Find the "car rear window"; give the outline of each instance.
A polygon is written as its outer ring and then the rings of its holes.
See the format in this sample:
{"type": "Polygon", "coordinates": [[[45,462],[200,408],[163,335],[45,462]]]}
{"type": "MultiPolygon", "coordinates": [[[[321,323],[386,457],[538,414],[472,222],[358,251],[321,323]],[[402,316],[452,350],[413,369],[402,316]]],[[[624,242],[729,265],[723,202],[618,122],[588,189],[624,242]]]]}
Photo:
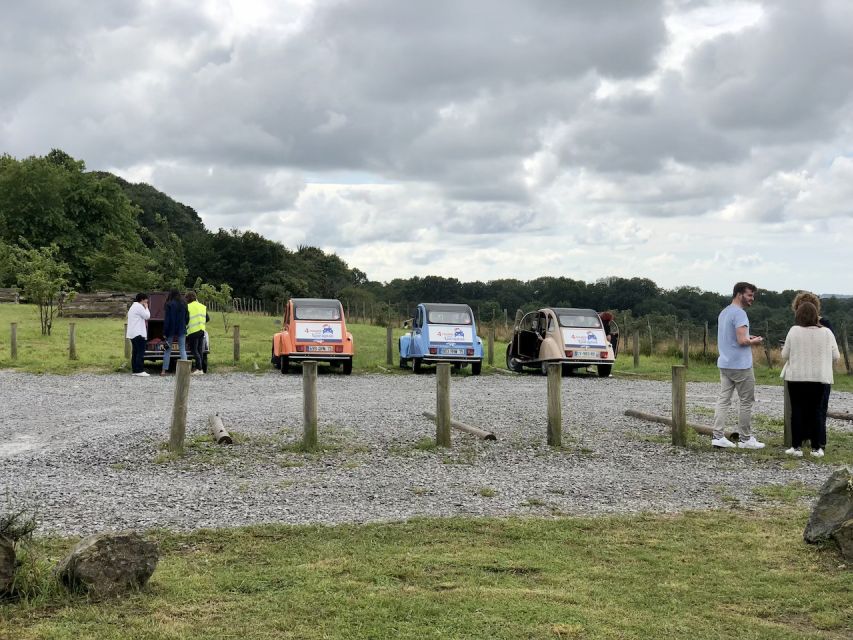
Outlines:
{"type": "Polygon", "coordinates": [[[298,320],[315,320],[319,321],[334,320],[341,320],[341,314],[340,308],[333,307],[311,306],[297,306],[295,309],[295,318],[298,320]]]}
{"type": "Polygon", "coordinates": [[[464,325],[468,325],[472,323],[471,318],[469,313],[465,311],[430,310],[428,313],[428,323],[437,324],[464,325]]]}
{"type": "Polygon", "coordinates": [[[600,321],[597,315],[580,315],[573,314],[569,315],[559,315],[560,326],[567,327],[598,328],[601,326],[600,321]]]}

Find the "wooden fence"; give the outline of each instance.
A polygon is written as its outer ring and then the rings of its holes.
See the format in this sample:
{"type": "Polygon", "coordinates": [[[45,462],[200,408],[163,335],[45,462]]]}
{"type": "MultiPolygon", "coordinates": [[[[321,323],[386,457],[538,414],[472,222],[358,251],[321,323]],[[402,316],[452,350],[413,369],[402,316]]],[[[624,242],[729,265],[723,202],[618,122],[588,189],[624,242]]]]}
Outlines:
{"type": "Polygon", "coordinates": [[[18,289],[15,287],[10,288],[0,288],[0,303],[7,303],[16,304],[20,303],[20,297],[18,289]]]}

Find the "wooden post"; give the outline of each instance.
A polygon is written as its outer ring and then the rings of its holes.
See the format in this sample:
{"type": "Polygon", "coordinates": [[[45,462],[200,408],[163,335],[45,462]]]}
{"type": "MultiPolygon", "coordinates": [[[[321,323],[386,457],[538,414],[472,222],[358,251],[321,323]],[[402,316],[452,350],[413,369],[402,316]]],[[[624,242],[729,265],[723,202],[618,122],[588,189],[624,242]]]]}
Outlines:
{"type": "Polygon", "coordinates": [[[649,348],[649,357],[651,358],[653,355],[653,336],[652,327],[650,323],[650,319],[647,318],[647,321],[649,336],[650,343],[649,348]]]}
{"type": "Polygon", "coordinates": [[[683,334],[683,365],[685,368],[689,367],[689,329],[685,328],[683,334]]]}
{"type": "Polygon", "coordinates": [[[847,333],[846,322],[842,326],[842,332],[841,347],[844,357],[846,370],[848,375],[853,375],[853,371],[851,371],[851,366],[849,356],[848,336],[847,333]]]}
{"type": "Polygon", "coordinates": [[[169,450],[173,452],[182,453],[184,448],[190,379],[190,360],[178,360],[176,364],[175,391],[170,433],[169,450]]]}
{"type": "Polygon", "coordinates": [[[11,325],[10,348],[10,356],[13,361],[17,360],[17,328],[18,324],[14,322],[11,325]]]}
{"type": "Polygon", "coordinates": [[[304,424],[303,447],[307,452],[316,449],[318,440],[317,435],[317,379],[318,363],[315,361],[307,361],[302,364],[303,370],[303,420],[304,424]]]}
{"type": "Polygon", "coordinates": [[[391,325],[389,321],[386,327],[386,362],[389,366],[393,364],[393,330],[391,325]]]}
{"type": "Polygon", "coordinates": [[[494,353],[495,331],[495,326],[493,322],[489,332],[488,340],[488,344],[487,361],[490,366],[494,366],[494,353]]]}
{"type": "Polygon", "coordinates": [[[240,325],[235,324],[233,327],[233,358],[235,362],[239,362],[240,358],[240,325]]]}
{"type": "Polygon", "coordinates": [[[124,356],[127,360],[131,358],[132,348],[132,343],[130,339],[126,337],[127,331],[127,323],[124,323],[124,356]]]}
{"type": "Polygon", "coordinates": [[[633,365],[635,369],[639,367],[640,346],[639,339],[639,330],[635,329],[632,333],[633,347],[633,365]]]}
{"type": "Polygon", "coordinates": [[[548,445],[561,448],[562,444],[561,383],[561,365],[558,363],[550,363],[547,368],[547,441],[548,445]]]}
{"type": "Polygon", "coordinates": [[[78,358],[76,348],[76,323],[69,323],[69,360],[77,360],[78,358]]]}
{"type": "Polygon", "coordinates": [[[450,363],[439,363],[436,367],[436,379],[437,383],[436,392],[436,446],[451,447],[451,419],[450,396],[450,363]]]}
{"type": "Polygon", "coordinates": [[[687,443],[686,395],[686,367],[682,365],[674,365],[672,368],[672,445],[684,447],[687,443]]]}
{"type": "Polygon", "coordinates": [[[785,447],[792,447],[792,416],[791,403],[788,382],[787,380],[783,382],[784,390],[784,430],[783,443],[785,447]]]}
{"type": "Polygon", "coordinates": [[[709,330],[708,325],[708,321],[704,321],[703,344],[703,356],[707,356],[708,336],[708,332],[709,330]]]}
{"type": "Polygon", "coordinates": [[[770,351],[769,332],[769,321],[766,321],[765,326],[765,333],[763,343],[763,348],[765,356],[767,363],[768,369],[772,369],[772,363],[770,351]]]}

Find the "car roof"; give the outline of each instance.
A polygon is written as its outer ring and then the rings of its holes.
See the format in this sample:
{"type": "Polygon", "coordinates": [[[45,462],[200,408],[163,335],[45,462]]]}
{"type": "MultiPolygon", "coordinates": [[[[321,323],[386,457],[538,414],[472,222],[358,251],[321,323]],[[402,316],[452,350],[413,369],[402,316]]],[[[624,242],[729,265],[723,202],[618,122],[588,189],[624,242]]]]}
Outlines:
{"type": "Polygon", "coordinates": [[[427,312],[432,311],[449,311],[453,312],[464,311],[470,312],[471,310],[469,305],[465,304],[437,303],[421,303],[427,312]]]}
{"type": "Polygon", "coordinates": [[[594,310],[590,309],[576,308],[569,308],[547,307],[550,309],[557,315],[570,315],[593,316],[598,316],[598,313],[594,310]]]}
{"type": "Polygon", "coordinates": [[[295,306],[299,306],[304,305],[325,308],[340,308],[341,304],[339,300],[335,299],[304,298],[303,298],[292,298],[291,300],[295,306]]]}

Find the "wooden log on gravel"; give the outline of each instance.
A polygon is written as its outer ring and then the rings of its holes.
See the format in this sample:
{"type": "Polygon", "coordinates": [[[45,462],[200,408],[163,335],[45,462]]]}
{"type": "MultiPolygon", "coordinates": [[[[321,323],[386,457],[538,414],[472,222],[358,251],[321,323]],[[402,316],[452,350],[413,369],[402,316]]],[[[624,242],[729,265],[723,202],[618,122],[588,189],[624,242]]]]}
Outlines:
{"type": "Polygon", "coordinates": [[[828,417],[838,419],[849,420],[853,421],[853,413],[833,411],[828,411],[827,414],[828,417]]]}
{"type": "Polygon", "coordinates": [[[209,415],[208,420],[209,428],[212,436],[217,444],[233,444],[233,440],[228,432],[225,428],[223,422],[217,413],[216,415],[209,415]]]}
{"type": "MultiPolygon", "coordinates": [[[[470,434],[484,440],[489,440],[496,441],[497,439],[494,433],[479,428],[474,426],[451,419],[450,423],[451,427],[470,434]]],[[[436,418],[436,414],[424,411],[422,415],[434,422],[436,418]]]]}
{"type": "MultiPolygon", "coordinates": [[[[624,411],[624,415],[648,421],[666,425],[672,427],[672,419],[664,416],[659,416],[642,412],[635,410],[629,409],[624,411]]],[[[710,436],[713,432],[713,428],[709,426],[693,424],[688,422],[686,426],[696,431],[697,433],[710,436]]],[[[736,433],[729,433],[727,437],[737,440],[736,433]]]]}

